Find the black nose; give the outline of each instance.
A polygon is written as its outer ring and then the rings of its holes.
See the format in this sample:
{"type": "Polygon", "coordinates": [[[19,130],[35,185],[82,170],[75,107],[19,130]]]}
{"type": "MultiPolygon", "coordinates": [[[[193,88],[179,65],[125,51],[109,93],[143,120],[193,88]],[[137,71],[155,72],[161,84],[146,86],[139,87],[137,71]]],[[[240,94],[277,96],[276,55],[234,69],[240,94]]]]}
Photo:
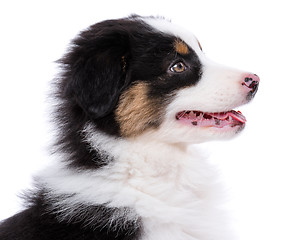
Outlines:
{"type": "Polygon", "coordinates": [[[260,78],[255,74],[249,74],[249,75],[245,77],[244,82],[241,84],[249,89],[249,91],[247,97],[248,99],[252,99],[255,95],[257,92],[259,84],[260,78]]]}

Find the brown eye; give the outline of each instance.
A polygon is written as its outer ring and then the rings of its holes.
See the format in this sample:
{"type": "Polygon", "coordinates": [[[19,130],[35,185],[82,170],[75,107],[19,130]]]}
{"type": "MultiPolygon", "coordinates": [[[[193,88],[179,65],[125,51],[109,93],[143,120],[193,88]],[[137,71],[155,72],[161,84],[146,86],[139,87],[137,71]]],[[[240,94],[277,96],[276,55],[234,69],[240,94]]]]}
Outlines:
{"type": "Polygon", "coordinates": [[[182,62],[177,62],[179,63],[175,63],[170,69],[171,71],[176,73],[180,73],[184,72],[187,68],[185,64],[182,62]]]}

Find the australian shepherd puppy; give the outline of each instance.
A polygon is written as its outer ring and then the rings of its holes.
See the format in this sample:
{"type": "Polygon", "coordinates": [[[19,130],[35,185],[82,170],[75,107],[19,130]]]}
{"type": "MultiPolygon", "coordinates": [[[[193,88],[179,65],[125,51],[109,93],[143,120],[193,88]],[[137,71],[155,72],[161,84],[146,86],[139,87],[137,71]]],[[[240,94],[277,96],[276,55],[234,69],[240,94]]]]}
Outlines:
{"type": "Polygon", "coordinates": [[[196,37],[186,30],[162,18],[133,16],[122,19],[105,21],[93,25],[81,33],[73,40],[68,52],[60,61],[62,70],[60,76],[55,81],[55,121],[58,131],[54,154],[55,164],[44,171],[36,178],[36,189],[27,195],[27,209],[2,222],[0,226],[0,240],[7,240],[198,240],[231,239],[228,227],[220,207],[220,189],[215,172],[209,164],[192,150],[189,145],[206,141],[231,138],[244,128],[246,119],[240,112],[233,109],[250,101],[258,89],[259,77],[253,73],[245,72],[219,65],[206,58],[196,37]]]}

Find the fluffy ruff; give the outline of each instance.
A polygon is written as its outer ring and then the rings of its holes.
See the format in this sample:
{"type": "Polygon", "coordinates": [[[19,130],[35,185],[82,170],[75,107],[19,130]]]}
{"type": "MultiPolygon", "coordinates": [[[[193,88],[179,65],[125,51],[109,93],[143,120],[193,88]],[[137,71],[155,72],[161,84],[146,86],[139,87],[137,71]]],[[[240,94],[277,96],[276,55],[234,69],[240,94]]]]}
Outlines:
{"type": "Polygon", "coordinates": [[[233,137],[244,128],[246,120],[242,113],[233,109],[250,101],[257,91],[259,80],[257,75],[226,67],[215,63],[206,58],[196,37],[191,33],[162,18],[132,16],[128,18],[100,22],[83,31],[73,41],[68,52],[60,61],[62,71],[59,78],[55,79],[55,121],[58,135],[53,156],[54,164],[36,176],[36,189],[28,194],[27,199],[28,204],[27,209],[1,223],[0,228],[0,239],[11,240],[112,240],[195,240],[232,239],[232,235],[221,207],[221,189],[215,169],[189,146],[190,144],[233,137]]]}

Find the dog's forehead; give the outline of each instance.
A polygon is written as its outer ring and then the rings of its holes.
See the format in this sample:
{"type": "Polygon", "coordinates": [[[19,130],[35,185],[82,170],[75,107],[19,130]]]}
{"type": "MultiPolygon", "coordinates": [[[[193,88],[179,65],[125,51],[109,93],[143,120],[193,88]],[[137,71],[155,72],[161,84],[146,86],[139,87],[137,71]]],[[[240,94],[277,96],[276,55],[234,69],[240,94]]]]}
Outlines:
{"type": "Polygon", "coordinates": [[[144,18],[143,21],[158,31],[171,35],[182,40],[195,51],[198,56],[202,55],[201,54],[201,46],[198,40],[193,33],[192,33],[186,29],[175,24],[167,20],[158,18],[144,18]]]}

